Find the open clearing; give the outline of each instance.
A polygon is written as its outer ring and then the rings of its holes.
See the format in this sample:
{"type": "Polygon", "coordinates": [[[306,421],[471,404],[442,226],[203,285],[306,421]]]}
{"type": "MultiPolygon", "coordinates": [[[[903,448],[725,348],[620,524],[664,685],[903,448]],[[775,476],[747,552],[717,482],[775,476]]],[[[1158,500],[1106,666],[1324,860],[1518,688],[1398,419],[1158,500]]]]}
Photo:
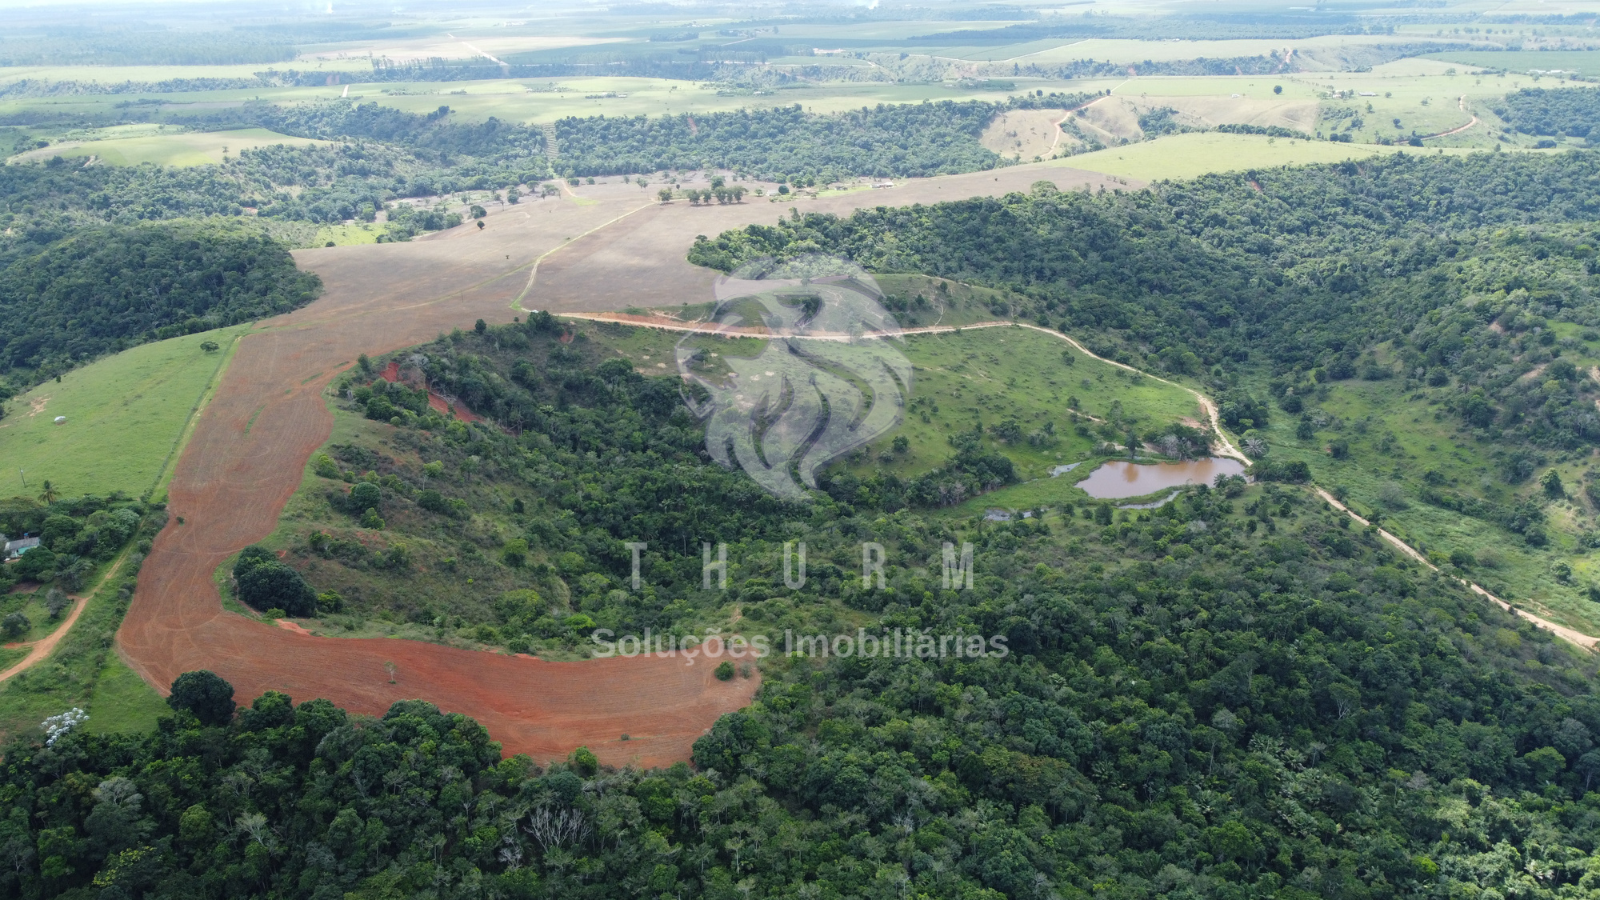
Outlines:
{"type": "Polygon", "coordinates": [[[117,490],[136,497],[154,487],[203,393],[221,367],[240,327],[202,333],[139,346],[64,374],[60,382],[50,381],[6,403],[7,416],[0,420],[0,459],[5,461],[0,490],[31,496],[47,478],[61,495],[106,494],[117,490]],[[206,354],[199,345],[213,340],[224,349],[206,354]],[[65,424],[53,424],[57,416],[66,416],[65,424]]]}
{"type": "Polygon", "coordinates": [[[288,136],[260,128],[215,132],[189,132],[63,144],[26,152],[12,159],[17,161],[58,156],[73,158],[93,157],[100,162],[116,165],[135,165],[147,162],[165,166],[188,167],[222,163],[225,154],[236,156],[241,150],[276,145],[304,146],[326,143],[318,140],[288,136]]]}
{"type": "Polygon", "coordinates": [[[1546,51],[1456,51],[1433,54],[1429,58],[1457,64],[1521,73],[1552,72],[1556,70],[1593,76],[1600,73],[1600,51],[1566,50],[1546,51]]]}

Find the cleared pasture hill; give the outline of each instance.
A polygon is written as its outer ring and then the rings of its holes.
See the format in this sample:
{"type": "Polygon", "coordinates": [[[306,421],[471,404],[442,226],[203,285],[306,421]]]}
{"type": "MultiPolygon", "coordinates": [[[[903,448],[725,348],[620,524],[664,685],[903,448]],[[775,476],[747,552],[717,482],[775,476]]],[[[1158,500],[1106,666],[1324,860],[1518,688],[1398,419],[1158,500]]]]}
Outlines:
{"type": "Polygon", "coordinates": [[[1005,112],[996,117],[979,137],[982,146],[1006,158],[1028,160],[1038,157],[1049,158],[1059,144],[1075,145],[1079,142],[1070,136],[1063,134],[1057,124],[1068,113],[1064,110],[1042,110],[1020,109],[1005,112]]]}
{"type": "Polygon", "coordinates": [[[11,159],[18,161],[59,156],[71,158],[93,157],[99,162],[115,165],[134,165],[147,162],[165,166],[184,167],[221,164],[225,153],[235,157],[241,150],[276,145],[306,146],[325,142],[279,134],[266,129],[251,128],[217,132],[191,132],[79,142],[68,142],[23,153],[11,159]]]}
{"type": "Polygon", "coordinates": [[[61,382],[50,381],[6,403],[6,417],[0,420],[0,460],[4,460],[3,489],[12,493],[35,493],[45,478],[63,495],[125,493],[137,497],[153,487],[180,443],[184,429],[231,352],[234,338],[243,331],[236,328],[196,334],[139,346],[62,375],[61,382]],[[220,345],[216,352],[203,351],[200,346],[207,341],[220,345]],[[26,472],[27,486],[20,484],[19,468],[26,472]],[[66,416],[64,425],[53,424],[57,416],[66,416]]]}
{"type": "Polygon", "coordinates": [[[884,470],[909,479],[946,463],[951,454],[949,438],[980,423],[987,428],[1014,421],[1023,435],[1047,436],[1042,440],[984,438],[984,446],[1012,458],[1022,479],[1048,477],[1052,466],[1088,460],[1107,437],[1088,433],[1090,428],[1115,420],[1121,426],[1111,432],[1119,441],[1129,425],[1142,433],[1176,423],[1200,424],[1208,418],[1190,392],[1176,385],[1143,376],[1133,377],[1125,369],[1086,355],[1058,336],[1022,327],[987,327],[947,333],[911,334],[905,338],[904,351],[915,371],[903,424],[867,447],[869,456],[847,467],[862,477],[884,470]],[[907,451],[892,453],[893,441],[901,436],[907,439],[907,451]],[[1081,434],[1073,429],[1080,424],[1087,426],[1081,434]],[[877,459],[890,450],[890,460],[877,459]]]}
{"type": "MultiPolygon", "coordinates": [[[[747,703],[755,682],[708,680],[708,670],[679,660],[638,658],[572,663],[550,663],[404,641],[318,639],[223,611],[213,575],[232,553],[271,534],[313,451],[326,442],[333,423],[321,391],[362,353],[376,354],[418,344],[479,319],[509,323],[536,262],[603,229],[630,267],[603,278],[568,269],[569,278],[598,287],[568,299],[546,298],[528,305],[562,309],[623,308],[617,287],[652,296],[650,277],[664,271],[684,281],[684,256],[695,234],[774,217],[788,204],[699,208],[644,200],[637,187],[617,184],[581,189],[583,197],[500,208],[489,214],[485,229],[461,227],[413,242],[297,251],[297,261],[324,279],[323,297],[300,310],[265,322],[244,337],[226,376],[179,461],[169,492],[172,523],[159,535],[140,573],[137,593],[118,636],[124,659],[145,681],[163,691],[182,672],[206,667],[227,679],[246,697],[274,688],[298,697],[324,697],[353,710],[379,713],[396,698],[421,698],[480,719],[508,750],[549,758],[587,743],[607,762],[657,764],[687,758],[693,739],[723,713],[747,703]],[[615,227],[636,219],[654,222],[649,244],[615,227]],[[391,685],[386,662],[399,672],[391,685]]],[[[926,180],[887,191],[858,191],[802,204],[841,212],[874,202],[901,204],[1019,190],[1044,177],[1066,185],[1100,183],[1105,176],[1025,165],[991,173],[926,180]]]]}

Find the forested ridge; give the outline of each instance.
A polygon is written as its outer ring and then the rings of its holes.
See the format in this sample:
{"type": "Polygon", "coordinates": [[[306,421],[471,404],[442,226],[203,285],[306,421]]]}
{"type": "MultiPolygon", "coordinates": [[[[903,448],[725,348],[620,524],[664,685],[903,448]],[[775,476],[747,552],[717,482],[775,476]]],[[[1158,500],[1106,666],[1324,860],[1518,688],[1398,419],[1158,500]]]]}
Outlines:
{"type": "MultiPolygon", "coordinates": [[[[877,272],[925,272],[1013,291],[1018,315],[1092,336],[1120,358],[1196,375],[1261,363],[1288,385],[1301,378],[1318,382],[1356,377],[1381,341],[1404,353],[1409,366],[1363,370],[1375,377],[1414,376],[1436,366],[1490,395],[1489,416],[1461,411],[1477,427],[1523,428],[1520,415],[1503,416],[1511,382],[1553,356],[1513,337],[1549,319],[1600,326],[1594,223],[1600,219],[1600,155],[1577,151],[1548,158],[1483,153],[1455,158],[1396,156],[1366,162],[1212,175],[1132,193],[1060,193],[1047,183],[1032,193],[907,208],[862,210],[847,218],[810,214],[697,241],[690,260],[725,271],[747,259],[822,251],[844,254],[877,272]],[[1432,335],[1449,330],[1448,346],[1434,349],[1432,335]]],[[[1518,435],[1558,446],[1591,439],[1600,423],[1590,409],[1573,418],[1555,417],[1518,435]]]]}
{"type": "MultiPolygon", "coordinates": [[[[540,589],[509,592],[506,615],[548,615],[559,579],[586,621],[689,631],[736,598],[746,633],[784,629],[1001,635],[1011,651],[1003,658],[769,658],[756,704],[724,718],[694,746],[694,765],[652,772],[602,770],[585,750],[545,767],[501,754],[480,726],[417,701],[398,704],[376,722],[269,693],[235,716],[214,692],[174,691],[177,711],[152,734],[107,737],[73,730],[46,746],[36,737],[11,744],[0,782],[4,890],[21,897],[419,896],[472,897],[1091,897],[1573,897],[1600,893],[1600,794],[1590,792],[1600,765],[1594,667],[1574,650],[1418,566],[1302,489],[1230,480],[1148,512],[1070,506],[1039,518],[992,524],[821,496],[806,508],[751,504],[726,491],[731,475],[688,448],[698,432],[671,412],[675,378],[645,378],[593,346],[559,344],[546,319],[458,338],[440,370],[497,408],[495,347],[570,354],[551,372],[517,376],[544,404],[516,437],[465,424],[445,428],[451,467],[472,455],[472,483],[535,480],[548,508],[529,511],[522,550],[540,589]],[[681,520],[667,512],[644,563],[645,593],[625,590],[636,503],[653,508],[632,478],[665,467],[689,486],[681,520]],[[698,589],[699,555],[673,546],[680,531],[698,541],[725,503],[743,516],[727,593],[698,589]],[[942,541],[974,543],[977,577],[971,590],[941,589],[934,563],[942,541]],[[861,540],[883,543],[891,560],[886,591],[852,589],[861,540]],[[781,543],[810,540],[814,586],[782,588],[781,543]],[[608,498],[604,509],[583,501],[581,490],[608,498]]],[[[408,516],[393,471],[353,481],[385,492],[384,515],[408,516]]]]}
{"type": "Polygon", "coordinates": [[[1600,89],[1588,88],[1561,90],[1526,88],[1508,94],[1493,110],[1519,132],[1532,135],[1551,136],[1563,134],[1573,137],[1586,137],[1600,127],[1600,89]]]}
{"type": "Polygon", "coordinates": [[[189,223],[181,225],[113,226],[81,229],[37,252],[20,256],[0,273],[0,375],[19,369],[41,374],[58,373],[93,358],[143,342],[206,330],[290,311],[314,299],[322,290],[318,276],[298,271],[286,247],[258,233],[214,223],[189,223]]]}

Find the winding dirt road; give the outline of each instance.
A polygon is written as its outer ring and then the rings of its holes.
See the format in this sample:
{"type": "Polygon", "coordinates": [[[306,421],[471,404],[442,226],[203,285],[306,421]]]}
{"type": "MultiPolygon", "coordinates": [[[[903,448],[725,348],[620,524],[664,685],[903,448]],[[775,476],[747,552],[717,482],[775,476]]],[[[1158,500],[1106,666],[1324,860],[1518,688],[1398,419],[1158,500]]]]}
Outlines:
{"type": "Polygon", "coordinates": [[[181,672],[208,668],[231,682],[244,702],[274,688],[301,700],[324,697],[356,713],[379,715],[398,699],[421,698],[480,720],[505,749],[548,760],[586,744],[608,764],[660,765],[687,758],[694,740],[722,714],[748,704],[760,678],[716,681],[709,666],[666,656],[552,662],[389,639],[339,639],[308,636],[223,611],[212,576],[231,554],[271,533],[285,504],[299,485],[308,459],[329,437],[333,421],[322,392],[361,353],[380,354],[421,343],[475,321],[510,322],[518,299],[529,309],[592,311],[709,299],[712,274],[684,260],[695,235],[775,219],[793,207],[844,214],[860,206],[930,202],[1024,190],[1042,178],[1068,190],[1104,182],[1104,176],[1057,166],[1025,166],[903,183],[888,191],[865,191],[817,200],[704,207],[641,204],[648,195],[629,183],[585,187],[581,201],[566,197],[531,200],[491,211],[484,229],[462,227],[410,243],[298,251],[296,261],[325,280],[325,295],[300,310],[262,323],[246,335],[179,461],[168,493],[172,521],[155,540],[118,638],[121,655],[149,684],[164,693],[181,672]]]}
{"type": "Polygon", "coordinates": [[[26,645],[31,650],[24,658],[0,673],[0,684],[36,665],[49,656],[75,625],[87,605],[88,599],[113,577],[120,568],[126,556],[125,550],[112,564],[87,595],[81,596],[68,595],[74,600],[73,608],[62,622],[50,635],[26,645]]]}

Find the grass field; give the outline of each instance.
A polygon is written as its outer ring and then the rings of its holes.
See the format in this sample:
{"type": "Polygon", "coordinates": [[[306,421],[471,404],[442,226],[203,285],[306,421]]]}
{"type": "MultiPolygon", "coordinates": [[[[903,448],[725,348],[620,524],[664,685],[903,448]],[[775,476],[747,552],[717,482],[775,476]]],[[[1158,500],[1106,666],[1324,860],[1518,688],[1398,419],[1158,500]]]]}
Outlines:
{"type": "Polygon", "coordinates": [[[951,456],[949,437],[980,424],[988,428],[1014,418],[1025,435],[1043,431],[1048,425],[1056,437],[1054,445],[1034,447],[1024,442],[994,446],[1013,460],[1024,480],[1047,476],[1051,467],[1090,459],[1102,438],[1078,433],[1073,426],[1114,419],[1144,430],[1200,416],[1196,402],[1185,389],[1146,377],[1137,377],[1072,349],[1067,342],[1030,329],[1005,327],[974,329],[957,333],[908,335],[903,349],[914,368],[913,381],[903,425],[871,445],[849,468],[858,474],[881,470],[908,478],[942,465],[951,456]],[[881,456],[899,435],[909,439],[908,452],[885,459],[881,456]],[[1075,418],[1073,408],[1085,415],[1075,418]]]}
{"type": "Polygon", "coordinates": [[[0,460],[5,460],[0,492],[37,492],[39,484],[48,478],[62,495],[105,494],[117,490],[136,497],[150,490],[169,463],[184,428],[204,391],[223,367],[242,327],[186,336],[134,348],[64,374],[60,382],[50,381],[6,403],[6,417],[0,420],[0,460]],[[200,344],[210,339],[223,346],[216,354],[201,351],[200,344]],[[52,424],[57,416],[66,416],[66,424],[52,424]]]}
{"type": "Polygon", "coordinates": [[[169,715],[172,711],[161,696],[112,653],[96,679],[85,710],[90,715],[85,727],[95,733],[126,733],[152,730],[160,716],[169,715]]]}
{"type": "Polygon", "coordinates": [[[1149,180],[1193,178],[1207,173],[1360,159],[1401,148],[1216,133],[1188,133],[1057,159],[1056,164],[1119,176],[1149,180]]]}
{"type": "Polygon", "coordinates": [[[225,154],[236,155],[242,150],[280,144],[303,146],[324,143],[316,140],[288,136],[260,128],[215,132],[178,132],[61,144],[24,153],[12,159],[21,160],[59,156],[74,158],[94,157],[101,162],[117,165],[134,165],[147,162],[165,166],[187,167],[222,163],[225,154]]]}

